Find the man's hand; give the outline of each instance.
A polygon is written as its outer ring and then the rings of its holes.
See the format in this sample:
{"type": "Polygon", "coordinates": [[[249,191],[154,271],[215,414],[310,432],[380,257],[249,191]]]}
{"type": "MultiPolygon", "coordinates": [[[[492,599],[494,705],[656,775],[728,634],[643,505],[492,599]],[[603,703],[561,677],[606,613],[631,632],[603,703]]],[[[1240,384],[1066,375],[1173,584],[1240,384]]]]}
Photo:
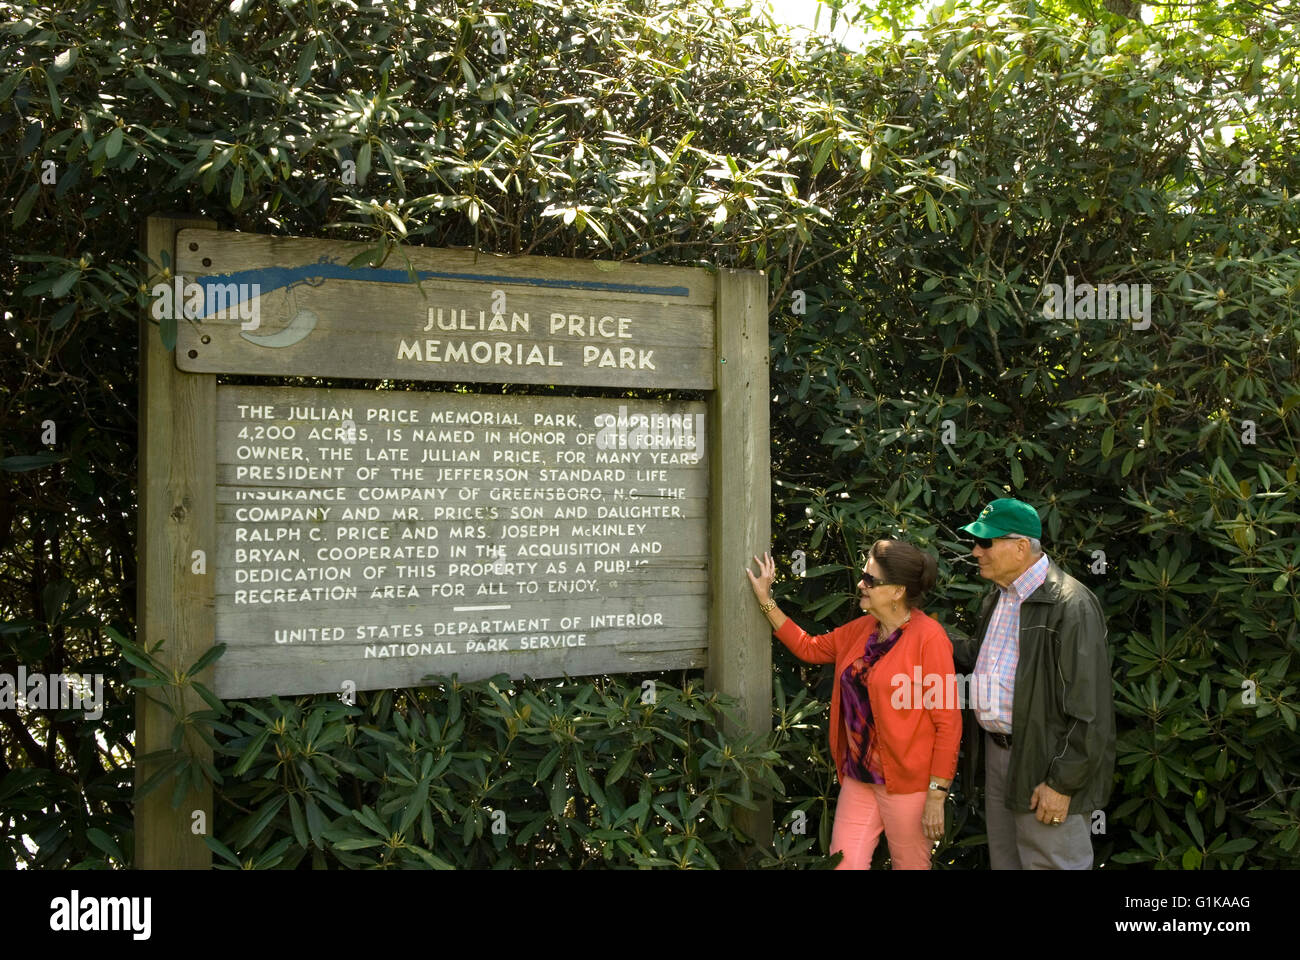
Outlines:
{"type": "Polygon", "coordinates": [[[1069,796],[1057,792],[1044,783],[1040,783],[1035,787],[1029,804],[1031,811],[1034,811],[1039,822],[1049,825],[1058,825],[1063,822],[1068,814],[1069,806],[1069,796]]]}

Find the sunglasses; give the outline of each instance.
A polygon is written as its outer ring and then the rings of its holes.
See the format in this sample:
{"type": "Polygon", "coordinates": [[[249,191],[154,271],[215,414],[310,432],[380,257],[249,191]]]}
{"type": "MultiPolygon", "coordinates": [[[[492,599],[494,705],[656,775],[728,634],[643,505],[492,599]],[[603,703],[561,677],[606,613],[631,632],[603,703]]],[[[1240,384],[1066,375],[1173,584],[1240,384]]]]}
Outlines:
{"type": "Polygon", "coordinates": [[[1016,539],[1026,539],[1018,535],[1008,535],[994,538],[973,537],[975,544],[983,549],[989,549],[995,540],[1016,539]]]}
{"type": "Polygon", "coordinates": [[[877,581],[865,568],[862,572],[862,580],[868,588],[883,586],[891,586],[896,585],[883,581],[877,581]]]}

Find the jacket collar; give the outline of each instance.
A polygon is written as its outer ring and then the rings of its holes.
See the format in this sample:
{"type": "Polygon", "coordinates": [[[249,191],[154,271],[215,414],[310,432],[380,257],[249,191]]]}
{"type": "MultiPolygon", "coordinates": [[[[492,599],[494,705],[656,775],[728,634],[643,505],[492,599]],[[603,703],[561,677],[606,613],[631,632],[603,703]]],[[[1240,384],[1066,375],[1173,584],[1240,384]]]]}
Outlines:
{"type": "MultiPolygon", "coordinates": [[[[1057,564],[1048,556],[1048,567],[1044,581],[1039,587],[1023,599],[1022,603],[1055,603],[1061,600],[1065,574],[1057,564]]],[[[993,584],[993,589],[985,595],[984,608],[982,612],[991,613],[992,609],[996,603],[1001,588],[997,584],[993,584]]]]}
{"type": "Polygon", "coordinates": [[[1049,556],[1048,561],[1048,567],[1044,582],[1021,602],[1054,603],[1061,599],[1064,582],[1064,573],[1049,556]]]}

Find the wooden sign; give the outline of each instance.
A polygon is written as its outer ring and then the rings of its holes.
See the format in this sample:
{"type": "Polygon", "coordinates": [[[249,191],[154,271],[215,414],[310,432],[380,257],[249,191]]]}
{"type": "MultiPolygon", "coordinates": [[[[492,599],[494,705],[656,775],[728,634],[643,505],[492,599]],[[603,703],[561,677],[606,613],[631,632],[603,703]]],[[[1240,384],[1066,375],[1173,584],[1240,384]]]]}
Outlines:
{"type": "MultiPolygon", "coordinates": [[[[419,684],[429,674],[558,676],[705,667],[704,685],[737,698],[733,733],[771,731],[771,636],[741,568],[770,542],[767,285],[763,274],[403,248],[378,268],[351,265],[364,245],[218,232],[202,221],[152,217],[141,243],[154,264],[171,263],[141,324],[138,640],[178,674],[221,641],[227,651],[197,677],[223,698],[354,691],[419,684]],[[522,383],[704,391],[705,402],[221,384],[217,374],[415,381],[522,383]],[[174,353],[158,334],[163,318],[178,329],[174,353]]],[[[209,866],[210,852],[193,828],[195,810],[212,817],[211,786],[200,783],[173,809],[165,789],[137,800],[135,861],[140,868],[209,866]]],[[[142,778],[158,770],[177,730],[175,717],[143,688],[138,699],[136,744],[142,778]]],[[[737,823],[762,845],[771,832],[771,805],[736,812],[737,823]]],[[[183,727],[193,753],[210,762],[211,749],[183,727]]],[[[195,692],[185,691],[183,710],[208,709],[195,692]]]]}
{"type": "Polygon", "coordinates": [[[539,677],[704,666],[707,658],[708,552],[705,404],[416,392],[221,386],[216,391],[216,640],[230,646],[216,666],[216,693],[222,698],[374,689],[417,684],[429,673],[477,680],[503,673],[539,677]]]}
{"type": "Polygon", "coordinates": [[[182,371],[361,378],[713,389],[714,279],[704,270],[528,257],[505,258],[456,251],[407,248],[380,268],[348,266],[364,245],[197,230],[181,231],[172,301],[188,308],[189,321],[179,324],[176,360],[182,371]]]}

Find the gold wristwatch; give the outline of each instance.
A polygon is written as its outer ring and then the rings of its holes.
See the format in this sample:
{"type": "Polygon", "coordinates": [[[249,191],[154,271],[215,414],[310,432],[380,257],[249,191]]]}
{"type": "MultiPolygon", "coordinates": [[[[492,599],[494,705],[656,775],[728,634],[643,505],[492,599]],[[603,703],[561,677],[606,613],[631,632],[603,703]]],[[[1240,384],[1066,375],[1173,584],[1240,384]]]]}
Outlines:
{"type": "Polygon", "coordinates": [[[760,603],[760,609],[762,613],[766,614],[775,608],[777,604],[773,599],[766,602],[760,603]]]}

